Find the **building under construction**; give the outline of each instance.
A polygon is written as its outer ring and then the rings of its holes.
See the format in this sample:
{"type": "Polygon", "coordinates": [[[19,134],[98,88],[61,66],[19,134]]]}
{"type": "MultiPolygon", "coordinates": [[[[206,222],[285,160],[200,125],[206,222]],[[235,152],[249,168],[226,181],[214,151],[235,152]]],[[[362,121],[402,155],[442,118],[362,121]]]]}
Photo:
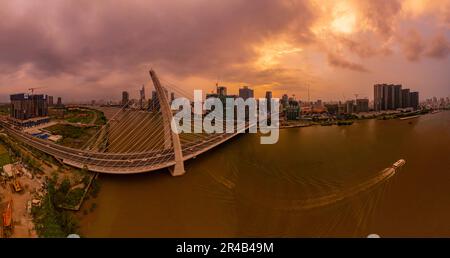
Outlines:
{"type": "Polygon", "coordinates": [[[47,96],[42,94],[28,94],[22,93],[20,94],[14,94],[10,96],[11,103],[10,114],[10,120],[16,125],[26,127],[34,126],[39,124],[49,122],[48,111],[48,107],[47,96]]]}

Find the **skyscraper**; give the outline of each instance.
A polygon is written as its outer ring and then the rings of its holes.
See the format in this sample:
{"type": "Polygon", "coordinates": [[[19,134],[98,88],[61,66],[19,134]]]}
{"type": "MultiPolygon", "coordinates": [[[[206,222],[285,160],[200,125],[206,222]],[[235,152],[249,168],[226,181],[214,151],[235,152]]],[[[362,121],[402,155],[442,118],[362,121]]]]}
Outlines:
{"type": "Polygon", "coordinates": [[[375,85],[374,86],[374,107],[375,111],[377,111],[386,110],[387,108],[386,102],[387,98],[386,99],[387,93],[387,85],[383,84],[377,84],[375,85]],[[386,91],[386,95],[385,93],[386,91]]]}
{"type": "Polygon", "coordinates": [[[27,127],[45,123],[49,121],[48,112],[48,101],[46,95],[38,94],[40,95],[27,94],[18,94],[10,95],[10,119],[14,124],[27,127]]]}
{"type": "Polygon", "coordinates": [[[145,105],[145,89],[144,85],[142,85],[142,89],[140,91],[140,95],[139,104],[141,109],[143,109],[145,105]]]}
{"type": "Polygon", "coordinates": [[[157,93],[156,91],[152,91],[152,96],[151,101],[150,110],[155,111],[159,111],[160,109],[159,101],[157,97],[157,93]]]}
{"type": "Polygon", "coordinates": [[[57,99],[57,106],[62,106],[62,99],[63,98],[59,97],[57,99]]]}
{"type": "Polygon", "coordinates": [[[129,93],[127,91],[123,91],[122,94],[122,106],[124,107],[128,107],[129,101],[129,93]]]}
{"type": "Polygon", "coordinates": [[[408,89],[402,89],[402,108],[407,108],[411,106],[410,101],[410,90],[408,89]]]}
{"type": "Polygon", "coordinates": [[[47,97],[48,105],[49,106],[53,106],[54,102],[53,101],[53,96],[49,96],[47,97]]]}
{"type": "Polygon", "coordinates": [[[419,92],[411,92],[410,95],[410,106],[415,109],[418,109],[419,107],[419,92]]]}
{"type": "Polygon", "coordinates": [[[248,88],[248,86],[244,86],[244,87],[239,89],[239,97],[240,97],[245,100],[249,99],[247,98],[252,98],[254,97],[254,93],[253,89],[248,88]]]}
{"type": "Polygon", "coordinates": [[[375,111],[390,110],[394,110],[402,107],[402,85],[384,84],[375,84],[374,87],[374,107],[375,111]]]}
{"type": "Polygon", "coordinates": [[[393,108],[394,110],[402,107],[402,85],[393,85],[393,108]]]}
{"type": "Polygon", "coordinates": [[[145,100],[145,88],[143,84],[142,87],[140,91],[140,99],[145,100]]]}
{"type": "Polygon", "coordinates": [[[281,101],[283,108],[287,107],[287,106],[289,103],[289,98],[287,94],[283,94],[281,101]]]}
{"type": "Polygon", "coordinates": [[[286,120],[298,120],[300,117],[301,110],[298,101],[297,101],[293,99],[290,101],[288,101],[288,103],[284,111],[286,120]]]}
{"type": "Polygon", "coordinates": [[[267,102],[267,110],[269,114],[271,111],[271,106],[272,92],[270,91],[266,91],[265,97],[267,102]]]}

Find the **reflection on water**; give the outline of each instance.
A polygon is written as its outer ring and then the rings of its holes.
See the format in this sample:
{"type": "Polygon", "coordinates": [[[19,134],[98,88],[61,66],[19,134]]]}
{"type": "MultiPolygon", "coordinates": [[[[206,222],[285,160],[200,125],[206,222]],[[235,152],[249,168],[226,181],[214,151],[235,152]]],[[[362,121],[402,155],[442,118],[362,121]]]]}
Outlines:
{"type": "Polygon", "coordinates": [[[448,156],[450,149],[450,112],[442,112],[412,120],[362,121],[348,127],[314,127],[280,130],[280,141],[275,145],[260,145],[258,135],[243,135],[187,163],[187,175],[173,179],[167,171],[139,175],[125,176],[101,175],[100,180],[102,187],[98,198],[85,204],[86,210],[94,201],[98,208],[87,216],[82,215],[82,234],[93,237],[213,237],[256,236],[366,236],[371,233],[387,236],[450,236],[450,160],[448,156]],[[382,180],[366,191],[359,191],[344,198],[328,199],[335,194],[348,193],[374,178],[400,158],[406,159],[407,163],[400,172],[388,180],[382,180]],[[318,205],[313,200],[322,200],[327,199],[326,205],[318,205]],[[306,208],[305,202],[312,206],[306,208]]]}

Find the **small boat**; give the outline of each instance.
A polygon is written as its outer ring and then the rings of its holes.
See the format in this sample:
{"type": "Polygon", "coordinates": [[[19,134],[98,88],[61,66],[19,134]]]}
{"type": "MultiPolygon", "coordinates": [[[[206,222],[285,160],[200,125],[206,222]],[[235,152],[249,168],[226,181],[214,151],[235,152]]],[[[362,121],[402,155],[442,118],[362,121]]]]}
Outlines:
{"type": "Polygon", "coordinates": [[[400,118],[400,120],[407,120],[417,118],[421,116],[419,115],[414,115],[416,116],[412,116],[404,117],[400,118]]]}
{"type": "Polygon", "coordinates": [[[406,164],[406,161],[403,159],[401,159],[399,160],[392,165],[393,168],[396,169],[400,168],[401,167],[406,164]]]}
{"type": "Polygon", "coordinates": [[[353,121],[348,120],[346,121],[338,121],[337,124],[339,126],[343,126],[352,125],[353,123],[353,121]]]}
{"type": "Polygon", "coordinates": [[[332,122],[328,121],[320,124],[322,125],[320,126],[331,126],[334,124],[332,122]]]}

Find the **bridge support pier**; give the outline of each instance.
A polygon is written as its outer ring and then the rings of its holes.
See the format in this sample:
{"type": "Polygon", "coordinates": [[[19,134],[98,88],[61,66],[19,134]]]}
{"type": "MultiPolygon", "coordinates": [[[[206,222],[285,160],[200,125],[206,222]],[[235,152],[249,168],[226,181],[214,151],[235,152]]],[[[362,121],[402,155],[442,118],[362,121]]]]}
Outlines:
{"type": "Polygon", "coordinates": [[[172,176],[180,176],[185,174],[184,164],[182,160],[181,162],[176,162],[175,166],[169,168],[169,170],[172,176]]]}
{"type": "Polygon", "coordinates": [[[165,147],[166,149],[172,145],[174,151],[175,163],[174,167],[170,168],[169,169],[173,177],[174,176],[180,176],[185,174],[184,163],[182,153],[181,143],[179,137],[179,135],[171,130],[171,123],[173,118],[172,113],[166,92],[160,83],[159,79],[152,68],[149,72],[155,88],[156,93],[160,103],[160,106],[163,118],[163,124],[164,132],[170,131],[166,139],[165,135],[165,147]]]}

